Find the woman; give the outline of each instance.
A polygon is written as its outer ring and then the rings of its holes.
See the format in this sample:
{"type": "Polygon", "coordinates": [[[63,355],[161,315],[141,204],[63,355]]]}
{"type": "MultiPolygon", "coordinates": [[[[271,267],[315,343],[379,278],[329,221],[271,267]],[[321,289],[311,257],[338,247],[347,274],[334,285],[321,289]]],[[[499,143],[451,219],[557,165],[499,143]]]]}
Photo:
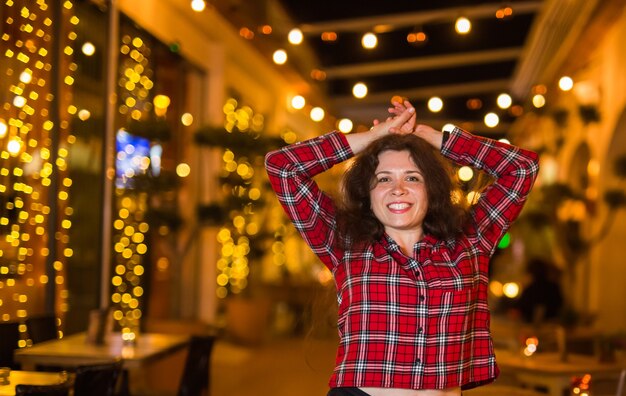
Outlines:
{"type": "Polygon", "coordinates": [[[442,133],[426,125],[416,124],[414,107],[406,100],[390,109],[392,116],[384,122],[375,124],[369,132],[346,135],[334,132],[269,153],[266,157],[266,167],[273,188],[290,219],[314,252],[333,273],[337,289],[339,346],[328,395],[459,396],[462,390],[492,382],[498,374],[489,328],[489,313],[487,305],[488,263],[499,240],[519,213],[532,186],[538,170],[537,154],[474,135],[457,128],[442,133]],[[452,185],[437,152],[452,161],[486,171],[495,178],[466,216],[451,199],[452,185]],[[344,179],[342,202],[338,205],[315,184],[312,177],[356,155],[344,179]]]}

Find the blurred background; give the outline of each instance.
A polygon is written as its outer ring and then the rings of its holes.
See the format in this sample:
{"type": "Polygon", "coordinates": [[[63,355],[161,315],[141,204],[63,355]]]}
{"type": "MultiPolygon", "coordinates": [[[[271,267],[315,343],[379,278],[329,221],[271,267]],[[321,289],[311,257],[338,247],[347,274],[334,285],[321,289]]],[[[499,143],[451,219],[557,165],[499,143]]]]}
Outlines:
{"type": "MultiPolygon", "coordinates": [[[[217,334],[211,380],[214,394],[282,394],[308,382],[313,394],[324,394],[333,364],[336,338],[333,278],[290,225],[269,187],[262,162],[265,152],[334,130],[352,134],[369,128],[374,118],[385,118],[392,95],[407,97],[416,107],[419,120],[438,128],[451,122],[479,135],[505,140],[541,153],[541,173],[523,213],[499,245],[492,262],[490,286],[493,331],[497,347],[527,355],[552,351],[584,355],[599,361],[623,361],[626,344],[626,260],[620,249],[626,230],[626,51],[626,4],[618,0],[589,0],[386,2],[263,0],[90,0],[40,1],[12,0],[1,4],[0,122],[0,322],[19,323],[18,349],[31,348],[35,343],[25,323],[29,317],[53,316],[58,338],[87,331],[96,311],[109,314],[113,330],[132,340],[144,333],[217,334]]],[[[457,174],[461,194],[471,201],[487,178],[462,167],[457,174]]],[[[343,170],[339,166],[317,179],[324,189],[333,193],[343,170]]],[[[151,368],[153,378],[170,369],[178,357],[151,368]]],[[[154,387],[175,386],[175,376],[154,387]]]]}

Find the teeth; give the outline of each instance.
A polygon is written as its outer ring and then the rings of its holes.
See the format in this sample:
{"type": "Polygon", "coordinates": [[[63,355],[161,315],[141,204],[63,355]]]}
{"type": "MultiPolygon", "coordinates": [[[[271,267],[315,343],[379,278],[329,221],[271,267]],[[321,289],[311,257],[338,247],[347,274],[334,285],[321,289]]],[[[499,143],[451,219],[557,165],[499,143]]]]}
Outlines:
{"type": "Polygon", "coordinates": [[[387,206],[391,209],[397,210],[401,210],[409,207],[410,205],[406,203],[394,203],[387,206]]]}

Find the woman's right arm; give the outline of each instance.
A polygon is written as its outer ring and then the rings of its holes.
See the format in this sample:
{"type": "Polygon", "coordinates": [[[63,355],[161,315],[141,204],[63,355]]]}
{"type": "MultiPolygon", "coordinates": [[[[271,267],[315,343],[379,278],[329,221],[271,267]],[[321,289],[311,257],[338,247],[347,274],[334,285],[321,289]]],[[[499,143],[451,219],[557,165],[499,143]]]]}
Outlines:
{"type": "Polygon", "coordinates": [[[271,185],[287,215],[312,250],[331,271],[343,257],[343,253],[335,246],[336,232],[335,206],[331,198],[319,189],[313,177],[352,157],[353,153],[344,134],[333,132],[328,134],[299,143],[293,144],[267,154],[265,160],[266,169],[271,185]]]}

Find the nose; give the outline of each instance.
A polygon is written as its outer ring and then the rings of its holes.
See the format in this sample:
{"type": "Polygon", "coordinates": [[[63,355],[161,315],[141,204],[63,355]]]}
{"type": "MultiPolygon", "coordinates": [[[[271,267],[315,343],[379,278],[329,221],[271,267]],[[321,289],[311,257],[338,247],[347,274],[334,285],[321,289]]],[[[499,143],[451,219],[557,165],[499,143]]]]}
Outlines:
{"type": "Polygon", "coordinates": [[[401,181],[397,181],[399,182],[395,182],[393,186],[392,193],[394,195],[403,195],[406,193],[406,189],[404,183],[401,181]]]}

